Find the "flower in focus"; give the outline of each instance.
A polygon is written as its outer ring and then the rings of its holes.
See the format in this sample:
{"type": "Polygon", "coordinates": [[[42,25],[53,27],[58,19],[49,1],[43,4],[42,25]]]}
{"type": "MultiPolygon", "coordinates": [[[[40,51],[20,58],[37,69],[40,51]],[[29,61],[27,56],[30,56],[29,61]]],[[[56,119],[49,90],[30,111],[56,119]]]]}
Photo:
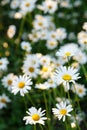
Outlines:
{"type": "Polygon", "coordinates": [[[40,107],[38,110],[34,107],[32,107],[28,109],[29,110],[25,112],[29,115],[27,116],[26,116],[22,119],[27,121],[26,122],[25,124],[27,125],[28,124],[34,124],[35,125],[37,123],[44,125],[44,120],[48,119],[46,117],[42,117],[46,114],[44,113],[45,111],[44,109],[42,112],[40,107]]]}
{"type": "Polygon", "coordinates": [[[4,108],[5,106],[6,108],[6,104],[12,101],[8,98],[9,97],[4,94],[3,93],[0,97],[0,109],[4,108]]]}
{"type": "Polygon", "coordinates": [[[78,72],[77,74],[78,70],[73,68],[74,67],[69,67],[67,68],[64,66],[65,67],[61,66],[57,68],[59,69],[56,70],[55,76],[57,84],[59,85],[63,83],[64,86],[66,91],[69,90],[69,84],[70,82],[75,83],[75,79],[76,80],[80,78],[79,75],[79,74],[78,72]]]}
{"type": "Polygon", "coordinates": [[[31,78],[27,75],[25,75],[21,76],[20,74],[19,78],[17,75],[13,81],[12,88],[12,94],[13,92],[15,96],[19,91],[20,93],[21,94],[19,95],[24,96],[25,93],[29,93],[27,92],[32,89],[31,88],[32,83],[31,78]]]}
{"type": "Polygon", "coordinates": [[[55,116],[60,120],[63,118],[63,121],[65,121],[65,117],[68,116],[72,116],[68,113],[71,112],[73,110],[72,105],[66,105],[66,102],[62,102],[58,104],[56,104],[56,107],[58,108],[52,108],[52,110],[55,116]]]}

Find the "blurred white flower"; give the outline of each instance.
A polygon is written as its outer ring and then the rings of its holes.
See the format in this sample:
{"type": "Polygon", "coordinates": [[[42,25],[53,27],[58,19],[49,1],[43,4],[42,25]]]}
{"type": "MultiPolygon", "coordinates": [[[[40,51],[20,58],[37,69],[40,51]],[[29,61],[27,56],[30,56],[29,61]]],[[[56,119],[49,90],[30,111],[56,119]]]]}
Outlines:
{"type": "Polygon", "coordinates": [[[11,102],[11,101],[8,96],[5,95],[7,94],[2,94],[0,97],[0,109],[1,109],[7,106],[7,103],[11,102]]]}
{"type": "Polygon", "coordinates": [[[21,43],[21,48],[26,51],[29,52],[31,51],[31,46],[29,42],[23,41],[21,43]]]}
{"type": "Polygon", "coordinates": [[[16,26],[15,25],[11,25],[8,27],[7,34],[7,35],[9,38],[13,38],[16,32],[16,26]]]}
{"type": "Polygon", "coordinates": [[[0,71],[6,71],[7,70],[7,66],[9,63],[9,62],[7,58],[0,58],[0,71]]]}
{"type": "Polygon", "coordinates": [[[6,76],[4,76],[2,80],[1,80],[4,87],[6,87],[10,92],[12,89],[12,84],[15,77],[16,76],[12,73],[7,74],[6,76]]]}
{"type": "Polygon", "coordinates": [[[77,94],[80,98],[83,98],[86,94],[87,90],[84,85],[75,83],[75,85],[72,85],[72,91],[77,94]]]}

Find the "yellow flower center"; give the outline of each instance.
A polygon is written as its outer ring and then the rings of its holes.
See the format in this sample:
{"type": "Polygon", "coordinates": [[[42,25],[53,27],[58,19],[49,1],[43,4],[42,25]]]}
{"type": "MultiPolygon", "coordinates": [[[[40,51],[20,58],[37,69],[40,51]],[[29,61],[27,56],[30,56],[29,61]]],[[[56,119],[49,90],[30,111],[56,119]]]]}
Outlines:
{"type": "Polygon", "coordinates": [[[47,67],[43,67],[42,70],[43,72],[47,72],[48,70],[48,68],[47,67]]]}
{"type": "Polygon", "coordinates": [[[25,5],[27,7],[31,6],[29,5],[31,4],[27,2],[25,5]]]}
{"type": "Polygon", "coordinates": [[[66,52],[65,54],[67,57],[71,56],[71,53],[70,52],[66,52]]]}
{"type": "Polygon", "coordinates": [[[33,73],[34,72],[34,68],[32,67],[30,67],[29,70],[29,72],[33,73]]]}
{"type": "Polygon", "coordinates": [[[52,5],[48,5],[48,8],[51,9],[52,9],[52,5]]]}
{"type": "Polygon", "coordinates": [[[65,74],[62,76],[63,80],[68,80],[68,81],[72,79],[72,76],[68,74],[65,74]]]}
{"type": "Polygon", "coordinates": [[[27,49],[29,47],[25,45],[24,48],[25,49],[27,49]]]}
{"type": "Polygon", "coordinates": [[[66,109],[61,109],[60,112],[60,114],[65,115],[66,115],[67,111],[66,109]]]}
{"type": "Polygon", "coordinates": [[[41,117],[37,114],[34,114],[33,113],[32,118],[34,121],[38,121],[40,118],[41,117]]]}
{"type": "Polygon", "coordinates": [[[81,89],[79,89],[79,93],[82,93],[84,91],[81,89]]]}
{"type": "Polygon", "coordinates": [[[86,41],[85,39],[84,44],[87,44],[87,40],[86,41]]]}
{"type": "Polygon", "coordinates": [[[2,65],[2,62],[0,62],[0,65],[2,65]]]}
{"type": "Polygon", "coordinates": [[[50,45],[53,46],[54,46],[55,43],[54,42],[50,42],[50,45]]]}
{"type": "Polygon", "coordinates": [[[39,22],[38,25],[41,26],[44,24],[41,22],[39,22]]]}
{"type": "Polygon", "coordinates": [[[8,85],[11,85],[12,84],[12,80],[8,80],[8,85]]]}
{"type": "Polygon", "coordinates": [[[25,84],[24,82],[19,82],[18,87],[20,88],[24,88],[25,84]]]}
{"type": "Polygon", "coordinates": [[[52,80],[48,83],[53,84],[53,81],[52,80]]]}
{"type": "Polygon", "coordinates": [[[6,99],[4,98],[2,98],[1,101],[2,103],[6,103],[6,99]]]}
{"type": "Polygon", "coordinates": [[[55,38],[55,36],[56,35],[52,34],[52,38],[55,38]]]}

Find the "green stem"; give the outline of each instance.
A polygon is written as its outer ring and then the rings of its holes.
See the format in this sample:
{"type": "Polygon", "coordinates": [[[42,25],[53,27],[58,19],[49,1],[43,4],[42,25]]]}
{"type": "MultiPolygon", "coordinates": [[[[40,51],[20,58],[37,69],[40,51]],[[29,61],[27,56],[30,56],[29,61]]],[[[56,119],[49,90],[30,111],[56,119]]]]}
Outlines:
{"type": "Polygon", "coordinates": [[[35,105],[32,100],[30,96],[31,95],[26,94],[27,96],[27,97],[33,106],[35,106],[35,105]]]}
{"type": "Polygon", "coordinates": [[[34,130],[36,130],[36,125],[34,125],[34,130]]]}
{"type": "Polygon", "coordinates": [[[25,21],[25,17],[27,16],[24,16],[21,22],[21,23],[18,36],[15,42],[18,44],[20,43],[21,38],[23,31],[25,21]]]}
{"type": "Polygon", "coordinates": [[[49,130],[51,130],[50,127],[49,118],[48,107],[47,108],[48,104],[47,106],[47,101],[45,92],[43,92],[43,94],[45,105],[46,109],[46,113],[48,120],[48,122],[47,120],[49,130]]]}
{"type": "Polygon", "coordinates": [[[40,123],[40,127],[41,129],[39,130],[43,130],[43,128],[41,124],[40,123]]]}
{"type": "Polygon", "coordinates": [[[87,81],[87,76],[86,67],[85,69],[84,65],[82,65],[82,69],[84,73],[86,81],[87,81]]]}

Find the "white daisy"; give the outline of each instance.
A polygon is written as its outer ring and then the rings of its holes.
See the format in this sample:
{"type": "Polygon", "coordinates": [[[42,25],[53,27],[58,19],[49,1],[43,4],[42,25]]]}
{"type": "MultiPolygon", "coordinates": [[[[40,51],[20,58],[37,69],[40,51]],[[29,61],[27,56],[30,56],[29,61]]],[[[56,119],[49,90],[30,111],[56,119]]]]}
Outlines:
{"type": "Polygon", "coordinates": [[[73,86],[72,87],[72,91],[77,94],[80,98],[83,98],[86,94],[87,90],[84,85],[78,84],[77,83],[73,86]]]}
{"type": "Polygon", "coordinates": [[[57,10],[58,6],[57,5],[57,1],[50,0],[46,0],[41,4],[43,5],[38,5],[38,7],[39,9],[44,11],[44,13],[48,13],[47,12],[51,14],[52,14],[57,10]]]}
{"type": "Polygon", "coordinates": [[[56,104],[56,107],[58,108],[52,108],[52,110],[55,116],[60,120],[63,118],[63,121],[65,121],[65,117],[68,116],[72,116],[68,113],[71,112],[73,110],[72,105],[66,105],[66,102],[62,102],[58,104],[56,104]]]}
{"type": "Polygon", "coordinates": [[[3,93],[0,97],[0,109],[4,108],[5,106],[6,108],[6,104],[12,101],[8,98],[9,97],[4,94],[3,93]]]}
{"type": "Polygon", "coordinates": [[[28,124],[34,124],[35,125],[37,123],[44,125],[44,120],[48,119],[46,118],[48,117],[42,117],[46,114],[44,113],[45,111],[44,109],[42,112],[40,107],[38,110],[34,107],[32,107],[28,109],[29,110],[25,112],[29,115],[27,116],[26,116],[22,119],[27,121],[26,122],[25,124],[27,125],[28,124]]]}
{"type": "Polygon", "coordinates": [[[27,75],[25,75],[21,76],[21,75],[18,77],[19,76],[15,77],[14,81],[13,79],[12,90],[12,94],[13,92],[15,96],[19,91],[20,93],[21,94],[19,95],[24,96],[25,93],[28,93],[29,89],[30,91],[31,89],[32,82],[29,76],[27,75]]]}
{"type": "Polygon", "coordinates": [[[29,42],[23,41],[21,43],[21,48],[26,51],[29,52],[31,51],[31,47],[29,42]]]}
{"type": "Polygon", "coordinates": [[[7,66],[9,63],[8,59],[6,58],[1,58],[0,61],[0,71],[2,71],[7,70],[7,66]]]}
{"type": "Polygon", "coordinates": [[[58,28],[56,31],[57,35],[57,39],[61,42],[63,40],[67,37],[67,33],[65,28],[58,28]]]}
{"type": "Polygon", "coordinates": [[[52,50],[56,48],[58,44],[59,43],[55,40],[47,40],[46,47],[50,50],[52,50]]]}
{"type": "Polygon", "coordinates": [[[35,88],[43,90],[46,90],[50,88],[49,84],[46,82],[42,83],[36,84],[35,88]]]}
{"type": "Polygon", "coordinates": [[[58,56],[60,56],[64,58],[70,57],[76,55],[76,54],[79,50],[77,45],[73,43],[70,43],[60,48],[58,52],[55,54],[58,56]],[[72,48],[74,49],[71,49],[72,48]]]}
{"type": "Polygon", "coordinates": [[[2,80],[1,80],[4,87],[6,87],[10,92],[12,88],[12,84],[15,77],[13,73],[11,73],[6,76],[4,76],[2,80]]]}
{"type": "Polygon", "coordinates": [[[20,11],[24,14],[26,14],[28,12],[32,12],[35,7],[35,4],[36,0],[22,0],[21,4],[20,5],[20,11]]]}
{"type": "Polygon", "coordinates": [[[7,34],[7,35],[9,38],[13,38],[16,32],[16,26],[15,25],[11,25],[8,27],[7,34]]]}
{"type": "Polygon", "coordinates": [[[80,78],[79,75],[80,74],[76,72],[78,72],[78,70],[73,68],[74,67],[69,67],[67,68],[64,66],[65,67],[61,66],[59,67],[58,68],[56,71],[55,75],[56,81],[58,84],[59,85],[63,83],[64,86],[66,91],[69,90],[69,84],[70,82],[75,83],[76,80],[80,78]]]}
{"type": "Polygon", "coordinates": [[[22,69],[23,69],[23,73],[24,73],[31,76],[31,77],[36,78],[38,75],[40,70],[39,70],[38,66],[36,66],[32,64],[25,64],[22,69]]]}

